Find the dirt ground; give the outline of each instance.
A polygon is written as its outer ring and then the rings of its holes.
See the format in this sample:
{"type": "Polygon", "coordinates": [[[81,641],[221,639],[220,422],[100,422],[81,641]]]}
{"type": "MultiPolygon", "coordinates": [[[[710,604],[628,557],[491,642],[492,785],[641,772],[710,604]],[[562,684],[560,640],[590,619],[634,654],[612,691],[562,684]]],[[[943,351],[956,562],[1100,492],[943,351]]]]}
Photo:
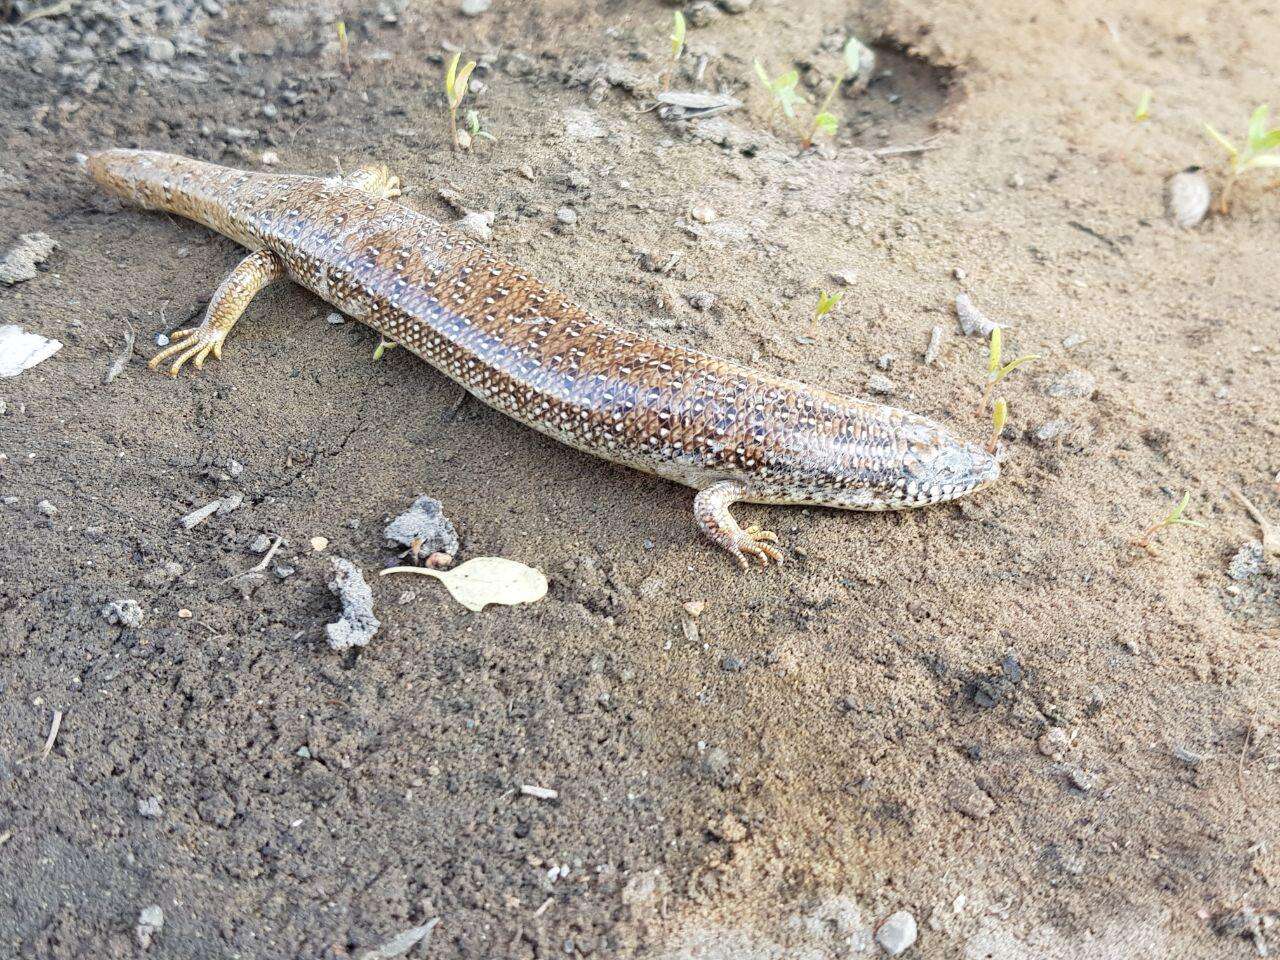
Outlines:
{"type": "Polygon", "coordinates": [[[409,956],[440,958],[624,957],[811,960],[886,955],[873,936],[899,910],[919,925],[912,958],[1246,958],[1280,946],[1280,574],[1230,566],[1259,529],[1227,491],[1233,485],[1280,522],[1280,195],[1261,174],[1240,182],[1231,214],[1182,231],[1164,215],[1164,180],[1189,165],[1222,166],[1202,120],[1240,139],[1254,105],[1277,99],[1277,12],[1252,2],[758,1],[736,14],[698,2],[673,88],[737,94],[741,110],[689,122],[650,109],[669,48],[671,6],[618,0],[506,2],[470,18],[452,1],[347,5],[352,75],[342,75],[333,4],[78,3],[18,26],[37,3],[0,4],[0,253],[34,230],[60,244],[35,278],[0,290],[0,319],[63,341],[63,351],[0,388],[0,955],[18,957],[361,958],[405,929],[441,919],[409,956]],[[1001,482],[969,500],[907,515],[741,507],[782,535],[789,563],[744,575],[695,534],[689,491],[575,454],[483,407],[402,350],[372,360],[377,337],[295,286],[260,295],[219,361],[173,381],[145,369],[158,335],[194,318],[241,252],[200,226],[118,207],[85,182],[74,155],[107,145],[158,148],[243,167],[324,173],[382,159],[409,185],[404,202],[448,220],[463,207],[495,213],[491,246],[595,311],[701,349],[854,395],[887,376],[896,402],[981,440],[985,342],[959,334],[952,304],[961,291],[1006,329],[1006,351],[1042,355],[1001,385],[1012,409],[1001,482]],[[442,500],[469,556],[504,555],[546,570],[552,591],[541,603],[469,614],[430,582],[373,576],[397,560],[382,525],[424,492],[442,500]],[[877,46],[879,67],[864,94],[834,99],[841,132],[807,153],[770,115],[751,63],[801,68],[804,96],[819,99],[850,32],[877,46]],[[383,630],[359,653],[331,652],[322,629],[339,611],[327,587],[331,555],[350,559],[370,577],[383,630]],[[439,76],[454,46],[481,61],[473,104],[497,142],[452,154],[439,76]],[[1132,541],[1186,492],[1202,528],[1168,528],[1144,551],[1132,541]],[[184,530],[180,515],[236,493],[240,507],[184,530]],[[285,538],[264,577],[228,579],[260,562],[259,536],[285,538]],[[845,281],[840,307],[811,330],[813,302],[845,281]],[[135,926],[152,904],[165,919],[144,949],[135,926]],[[122,376],[103,382],[130,329],[138,337],[122,376]],[[111,623],[104,606],[135,601],[141,625],[111,623]],[[1153,91],[1150,120],[1133,120],[1143,89],[1153,91]],[[940,324],[940,358],[921,359],[940,324]]]}

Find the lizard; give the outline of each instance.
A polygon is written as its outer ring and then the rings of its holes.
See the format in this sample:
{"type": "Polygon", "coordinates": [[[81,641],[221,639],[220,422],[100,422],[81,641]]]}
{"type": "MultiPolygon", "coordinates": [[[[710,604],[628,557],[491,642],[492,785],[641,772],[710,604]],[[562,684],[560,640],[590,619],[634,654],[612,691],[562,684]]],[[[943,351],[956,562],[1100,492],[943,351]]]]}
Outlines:
{"type": "Polygon", "coordinates": [[[108,148],[83,159],[88,175],[107,191],[141,208],[173,213],[212,228],[251,251],[217,288],[198,327],[179,330],[148,365],[176,376],[188,362],[198,371],[209,356],[221,359],[225,341],[255,295],[272,282],[286,277],[430,364],[483,402],[516,420],[579,451],[693,488],[693,515],[703,535],[732,555],[741,568],[784,561],[776,533],[756,526],[740,527],[729,509],[736,503],[810,505],[864,511],[902,510],[950,501],[991,484],[1001,472],[997,457],[922,416],[895,407],[850,397],[630,331],[588,312],[463,234],[397,201],[401,180],[383,164],[368,163],[346,176],[319,177],[242,171],[172,154],[108,148]]]}

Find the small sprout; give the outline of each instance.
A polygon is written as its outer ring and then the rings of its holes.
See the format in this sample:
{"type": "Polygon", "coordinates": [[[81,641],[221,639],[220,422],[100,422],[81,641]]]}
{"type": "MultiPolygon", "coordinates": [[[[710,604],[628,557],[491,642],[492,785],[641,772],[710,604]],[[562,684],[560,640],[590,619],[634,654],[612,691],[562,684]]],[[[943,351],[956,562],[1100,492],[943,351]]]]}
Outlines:
{"type": "Polygon", "coordinates": [[[686,32],[686,21],[684,15],[679,11],[675,11],[673,21],[673,31],[670,37],[671,47],[671,63],[664,77],[663,86],[664,90],[669,89],[672,77],[684,48],[686,32]]]}
{"type": "Polygon", "coordinates": [[[1002,360],[1002,336],[1000,327],[996,327],[991,330],[986,385],[978,409],[979,414],[985,409],[996,386],[1011,372],[1025,363],[1038,359],[1040,355],[1024,355],[1004,364],[1002,360]]]}
{"type": "Polygon", "coordinates": [[[832,312],[843,297],[843,292],[837,292],[833,294],[828,294],[825,290],[820,290],[817,304],[814,310],[812,322],[815,327],[819,320],[824,316],[832,312]]]}
{"type": "Polygon", "coordinates": [[[352,73],[352,69],[349,54],[349,46],[345,20],[338,20],[336,24],[336,28],[339,46],[340,61],[342,70],[345,76],[350,77],[352,73]]]}
{"type": "Polygon", "coordinates": [[[467,111],[466,118],[466,131],[470,142],[470,146],[474,147],[475,142],[479,139],[486,139],[492,142],[496,142],[496,137],[491,133],[483,128],[481,122],[478,112],[474,109],[467,111]]]}
{"type": "Polygon", "coordinates": [[[396,342],[381,338],[373,354],[373,359],[375,362],[381,359],[384,353],[388,350],[397,346],[396,342]]]}
{"type": "Polygon", "coordinates": [[[1183,496],[1178,505],[1171,510],[1164,518],[1148,527],[1134,543],[1144,548],[1149,547],[1152,536],[1162,529],[1178,525],[1183,525],[1200,528],[1205,528],[1206,524],[1185,517],[1185,511],[1189,502],[1190,494],[1188,490],[1183,496]]]}
{"type": "Polygon", "coordinates": [[[1241,149],[1206,122],[1205,129],[1228,154],[1228,174],[1219,202],[1219,212],[1226,215],[1229,211],[1230,195],[1238,178],[1251,169],[1280,168],[1280,128],[1268,128],[1268,105],[1261,105],[1255,109],[1250,120],[1245,147],[1241,149]]]}
{"type": "Polygon", "coordinates": [[[1145,88],[1141,95],[1134,116],[1135,122],[1141,122],[1149,119],[1151,105],[1153,96],[1151,88],[1145,88]]]}
{"type": "Polygon", "coordinates": [[[990,453],[994,455],[998,448],[999,439],[1006,423],[1008,410],[1007,401],[1003,398],[998,398],[994,404],[992,421],[993,429],[991,437],[986,449],[990,453]]]}
{"type": "Polygon", "coordinates": [[[455,150],[461,147],[457,122],[458,109],[467,92],[467,84],[471,73],[476,67],[476,61],[468,61],[459,71],[458,66],[461,55],[460,51],[454,54],[447,67],[445,78],[445,86],[450,115],[450,122],[452,138],[455,150]]]}
{"type": "Polygon", "coordinates": [[[779,106],[789,121],[794,121],[796,117],[795,107],[800,98],[797,89],[799,81],[799,74],[797,70],[790,70],[771,80],[761,63],[757,59],[754,63],[755,72],[772,97],[772,106],[779,106]]]}

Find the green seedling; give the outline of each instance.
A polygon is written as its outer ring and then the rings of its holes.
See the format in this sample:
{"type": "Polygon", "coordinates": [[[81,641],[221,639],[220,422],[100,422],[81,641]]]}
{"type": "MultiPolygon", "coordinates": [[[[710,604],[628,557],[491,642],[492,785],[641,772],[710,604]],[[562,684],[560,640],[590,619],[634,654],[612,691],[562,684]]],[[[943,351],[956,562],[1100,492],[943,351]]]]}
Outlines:
{"type": "Polygon", "coordinates": [[[1007,401],[1003,398],[998,398],[994,404],[992,421],[993,429],[987,448],[988,452],[994,455],[997,451],[1000,436],[1007,421],[1008,409],[1007,401]]]}
{"type": "Polygon", "coordinates": [[[373,359],[375,362],[381,359],[384,354],[387,350],[395,348],[397,343],[381,338],[373,354],[373,359]]]}
{"type": "Polygon", "coordinates": [[[461,147],[457,122],[458,109],[467,92],[467,86],[470,75],[476,66],[476,61],[468,61],[459,71],[458,66],[461,55],[460,51],[454,54],[447,67],[445,78],[445,88],[450,114],[451,134],[455,150],[461,147]]]}
{"type": "Polygon", "coordinates": [[[346,77],[351,77],[352,71],[349,54],[349,47],[348,38],[345,21],[339,19],[336,24],[336,29],[339,46],[340,62],[342,71],[346,77]]]}
{"type": "Polygon", "coordinates": [[[799,74],[797,70],[790,70],[771,80],[763,67],[757,59],[754,63],[755,72],[772,97],[771,109],[780,108],[790,124],[796,120],[796,104],[800,101],[797,89],[799,81],[799,74]]]}
{"type": "Polygon", "coordinates": [[[1024,355],[1004,364],[1002,360],[1002,335],[999,327],[995,327],[991,332],[986,383],[978,408],[979,415],[985,409],[995,388],[1007,375],[1020,366],[1028,362],[1039,359],[1039,355],[1024,355]]]}
{"type": "Polygon", "coordinates": [[[812,317],[812,325],[816,327],[820,319],[834,310],[844,295],[841,291],[833,294],[829,294],[825,291],[820,290],[819,294],[819,298],[812,317]]]}
{"type": "Polygon", "coordinates": [[[673,21],[673,31],[670,37],[671,49],[671,63],[665,75],[663,84],[664,90],[669,89],[677,64],[683,52],[686,33],[686,21],[684,15],[679,11],[675,11],[673,21]]]}
{"type": "Polygon", "coordinates": [[[1205,129],[1228,154],[1228,167],[1227,178],[1219,202],[1219,212],[1226,215],[1229,211],[1230,196],[1238,178],[1252,169],[1280,168],[1280,128],[1268,128],[1268,105],[1261,105],[1255,109],[1250,119],[1245,146],[1241,149],[1206,122],[1205,129]]]}
{"type": "MultiPolygon", "coordinates": [[[[465,146],[468,150],[474,148],[477,140],[485,139],[491,142],[496,142],[496,137],[491,133],[483,128],[478,112],[473,109],[467,112],[466,117],[465,146]]],[[[465,136],[460,133],[460,137],[465,136]]]]}
{"type": "Polygon", "coordinates": [[[1184,525],[1199,528],[1205,528],[1206,524],[1185,517],[1185,511],[1189,502],[1190,494],[1188,490],[1183,496],[1177,506],[1172,509],[1164,518],[1148,527],[1139,538],[1135,541],[1136,545],[1146,548],[1150,545],[1151,538],[1162,529],[1178,525],[1184,525]]]}
{"type": "Polygon", "coordinates": [[[843,49],[844,66],[836,78],[807,126],[801,124],[795,106],[802,100],[798,91],[799,76],[798,71],[792,70],[771,79],[759,61],[754,61],[755,72],[771,96],[771,110],[780,107],[788,123],[801,138],[802,148],[809,149],[818,135],[834,136],[838,130],[839,119],[830,109],[831,103],[847,77],[858,76],[867,58],[867,50],[856,38],[850,37],[843,49]]]}
{"type": "Polygon", "coordinates": [[[1150,88],[1145,88],[1141,95],[1134,116],[1135,122],[1140,122],[1149,119],[1151,106],[1153,95],[1150,88]]]}

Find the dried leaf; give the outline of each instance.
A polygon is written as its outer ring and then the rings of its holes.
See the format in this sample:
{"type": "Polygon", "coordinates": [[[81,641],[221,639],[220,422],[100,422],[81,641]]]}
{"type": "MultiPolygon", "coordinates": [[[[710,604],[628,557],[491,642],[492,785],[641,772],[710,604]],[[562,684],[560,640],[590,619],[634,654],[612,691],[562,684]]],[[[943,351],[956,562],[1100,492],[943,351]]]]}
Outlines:
{"type": "Polygon", "coordinates": [[[381,571],[381,575],[396,573],[409,573],[433,577],[441,581],[459,603],[473,611],[479,611],[489,604],[511,605],[534,602],[545,596],[549,583],[542,572],[519,562],[499,557],[480,557],[469,560],[455,568],[442,571],[418,567],[395,567],[381,571]]]}

